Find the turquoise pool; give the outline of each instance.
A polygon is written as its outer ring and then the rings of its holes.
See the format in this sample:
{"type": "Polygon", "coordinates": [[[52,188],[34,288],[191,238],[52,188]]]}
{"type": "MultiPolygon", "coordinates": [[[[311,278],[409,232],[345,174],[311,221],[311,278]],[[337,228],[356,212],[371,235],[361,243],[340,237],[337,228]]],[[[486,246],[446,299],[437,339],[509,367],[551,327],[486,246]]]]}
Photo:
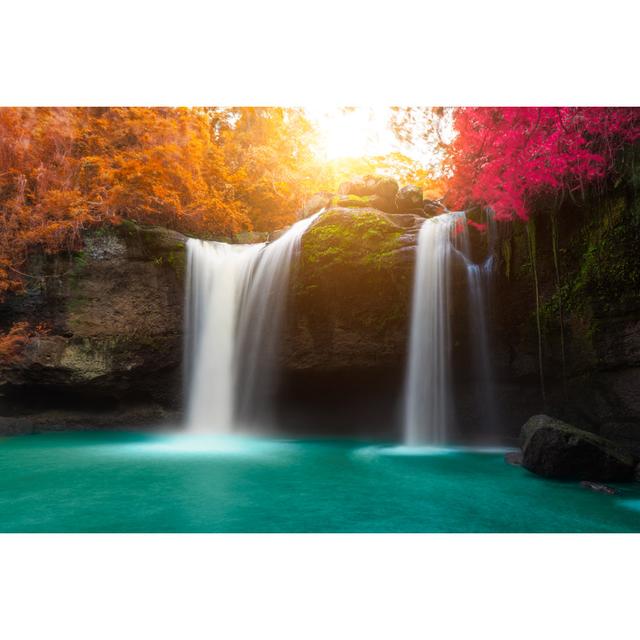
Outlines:
{"type": "Polygon", "coordinates": [[[0,439],[0,532],[640,532],[640,484],[619,485],[620,495],[610,496],[586,490],[577,483],[547,481],[503,462],[503,451],[410,449],[381,444],[349,441],[287,440],[234,437],[221,438],[163,434],[107,433],[65,433],[0,439]]]}

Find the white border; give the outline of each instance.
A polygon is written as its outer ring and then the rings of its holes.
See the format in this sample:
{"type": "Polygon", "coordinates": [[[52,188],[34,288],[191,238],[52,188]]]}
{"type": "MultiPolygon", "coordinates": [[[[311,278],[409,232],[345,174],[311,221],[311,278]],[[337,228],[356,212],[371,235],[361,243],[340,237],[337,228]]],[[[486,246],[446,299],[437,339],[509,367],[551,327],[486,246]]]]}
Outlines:
{"type": "MultiPolygon", "coordinates": [[[[361,0],[196,2],[188,0],[41,1],[20,0],[2,7],[0,98],[1,105],[321,105],[627,105],[640,105],[637,77],[637,24],[632,3],[623,0],[568,2],[541,0],[535,3],[489,0],[472,3],[361,0]]],[[[0,637],[11,639],[163,639],[236,638],[357,639],[470,638],[513,639],[626,637],[637,629],[636,600],[639,552],[637,536],[502,536],[4,536],[0,536],[0,637]]]]}
{"type": "Polygon", "coordinates": [[[2,568],[0,632],[3,638],[83,639],[207,639],[264,638],[318,640],[396,638],[406,640],[477,638],[535,640],[542,638],[579,638],[583,640],[631,637],[637,626],[637,579],[639,564],[635,535],[454,536],[386,535],[122,536],[4,536],[0,541],[0,564],[2,568]]]}
{"type": "Polygon", "coordinates": [[[112,0],[108,3],[85,0],[23,0],[4,4],[2,11],[0,99],[2,105],[311,105],[315,106],[444,105],[601,105],[631,105],[640,104],[635,65],[637,58],[637,23],[629,0],[539,1],[533,3],[493,0],[466,2],[411,0],[325,0],[321,3],[301,0],[238,0],[231,2],[184,0],[112,0]]]}

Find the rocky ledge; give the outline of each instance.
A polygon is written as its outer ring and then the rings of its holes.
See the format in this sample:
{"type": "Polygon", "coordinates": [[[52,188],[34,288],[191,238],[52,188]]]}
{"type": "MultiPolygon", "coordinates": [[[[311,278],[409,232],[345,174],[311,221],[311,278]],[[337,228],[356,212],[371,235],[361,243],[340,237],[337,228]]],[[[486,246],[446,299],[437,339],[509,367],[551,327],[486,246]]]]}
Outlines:
{"type": "Polygon", "coordinates": [[[339,187],[337,193],[323,192],[312,195],[299,213],[299,218],[307,217],[323,208],[327,209],[333,207],[366,208],[373,208],[388,214],[410,213],[423,217],[430,217],[442,213],[447,210],[441,201],[424,200],[422,189],[414,185],[406,185],[400,188],[397,182],[389,177],[378,175],[365,175],[343,183],[339,187]]]}
{"type": "Polygon", "coordinates": [[[17,357],[0,365],[0,433],[12,433],[68,426],[76,428],[111,425],[132,426],[169,419],[180,405],[181,387],[183,285],[185,262],[185,236],[160,228],[144,228],[128,222],[116,227],[104,227],[86,235],[83,251],[70,255],[35,256],[28,266],[28,278],[24,292],[12,296],[0,306],[0,328],[7,329],[17,322],[27,323],[35,332],[17,357]]]}

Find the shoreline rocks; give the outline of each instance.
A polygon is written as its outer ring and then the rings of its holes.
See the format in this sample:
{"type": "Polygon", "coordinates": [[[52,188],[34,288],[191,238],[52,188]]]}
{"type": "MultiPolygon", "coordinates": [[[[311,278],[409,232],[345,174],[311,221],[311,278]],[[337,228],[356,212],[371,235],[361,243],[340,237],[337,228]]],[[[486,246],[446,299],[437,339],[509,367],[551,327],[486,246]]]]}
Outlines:
{"type": "Polygon", "coordinates": [[[602,493],[606,495],[616,495],[619,493],[616,489],[605,484],[585,480],[580,482],[581,487],[598,493],[602,493]]]}
{"type": "Polygon", "coordinates": [[[548,478],[581,480],[595,482],[619,481],[624,482],[633,481],[636,461],[632,454],[615,443],[592,433],[588,432],[546,415],[536,415],[529,419],[521,429],[522,466],[536,474],[548,478]]]}

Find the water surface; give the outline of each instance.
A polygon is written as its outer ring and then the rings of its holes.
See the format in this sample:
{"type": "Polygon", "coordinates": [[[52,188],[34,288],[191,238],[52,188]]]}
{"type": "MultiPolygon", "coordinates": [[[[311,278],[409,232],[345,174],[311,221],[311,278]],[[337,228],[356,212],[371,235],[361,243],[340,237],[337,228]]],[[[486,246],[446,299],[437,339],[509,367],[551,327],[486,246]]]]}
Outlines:
{"type": "Polygon", "coordinates": [[[418,449],[348,441],[315,441],[129,433],[65,433],[0,439],[0,532],[640,532],[640,485],[619,485],[620,495],[608,496],[583,489],[578,483],[545,480],[503,462],[503,452],[454,449],[418,449]]]}

